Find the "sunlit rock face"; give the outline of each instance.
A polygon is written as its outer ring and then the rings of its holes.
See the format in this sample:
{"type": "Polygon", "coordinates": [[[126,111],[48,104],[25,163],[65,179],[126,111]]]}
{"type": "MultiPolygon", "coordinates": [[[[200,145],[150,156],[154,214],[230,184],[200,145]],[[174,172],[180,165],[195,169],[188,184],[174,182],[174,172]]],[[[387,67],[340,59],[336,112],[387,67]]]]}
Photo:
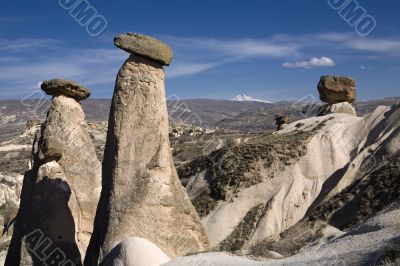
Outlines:
{"type": "MultiPolygon", "coordinates": [[[[110,115],[108,133],[103,164],[103,188],[95,223],[95,230],[85,261],[85,265],[94,265],[101,260],[120,242],[129,237],[138,237],[146,239],[157,245],[170,257],[204,251],[208,246],[208,241],[198,216],[187,194],[181,185],[173,163],[168,135],[168,117],[165,93],[165,76],[161,61],[154,61],[150,55],[146,57],[133,53],[118,72],[110,115]]],[[[146,46],[147,38],[139,37],[133,45],[138,43],[146,46]]]]}
{"type": "MultiPolygon", "coordinates": [[[[43,265],[43,260],[54,253],[54,257],[47,258],[61,262],[70,262],[81,266],[93,229],[93,223],[101,190],[101,165],[96,155],[95,148],[86,127],[85,116],[77,97],[73,97],[68,93],[64,93],[68,86],[68,81],[63,81],[63,86],[58,90],[54,87],[51,92],[53,97],[46,121],[35,138],[32,155],[32,169],[26,172],[22,190],[20,207],[15,224],[13,236],[7,258],[6,265],[43,265]],[[41,250],[46,246],[46,250],[41,250]]],[[[79,86],[75,83],[71,83],[74,87],[79,86]]],[[[88,89],[78,90],[82,92],[88,89]]],[[[88,91],[86,96],[91,95],[88,91]]]]}

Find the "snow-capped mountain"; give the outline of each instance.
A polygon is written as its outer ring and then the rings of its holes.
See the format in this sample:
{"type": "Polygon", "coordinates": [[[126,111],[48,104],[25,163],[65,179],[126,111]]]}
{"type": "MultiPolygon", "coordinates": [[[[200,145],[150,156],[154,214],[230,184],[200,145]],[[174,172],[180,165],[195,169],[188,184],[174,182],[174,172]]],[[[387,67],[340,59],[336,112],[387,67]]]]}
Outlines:
{"type": "Polygon", "coordinates": [[[236,101],[245,101],[260,102],[267,103],[271,103],[273,102],[262,99],[258,99],[248,95],[244,94],[241,94],[229,100],[236,101]]]}

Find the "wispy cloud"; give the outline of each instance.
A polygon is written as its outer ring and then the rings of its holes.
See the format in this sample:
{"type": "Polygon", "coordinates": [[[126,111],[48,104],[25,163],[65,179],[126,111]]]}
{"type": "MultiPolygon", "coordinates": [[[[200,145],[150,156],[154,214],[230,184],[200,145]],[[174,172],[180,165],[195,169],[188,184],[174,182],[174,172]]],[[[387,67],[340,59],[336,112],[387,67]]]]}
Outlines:
{"type": "MultiPolygon", "coordinates": [[[[294,35],[281,34],[262,39],[237,38],[233,39],[202,38],[198,37],[192,38],[184,37],[164,36],[160,38],[172,46],[174,51],[174,63],[166,69],[168,78],[177,78],[206,72],[216,68],[222,68],[228,64],[269,62],[279,67],[284,62],[283,66],[289,68],[313,68],[339,65],[345,60],[353,59],[357,55],[361,62],[355,67],[365,64],[364,60],[380,60],[386,56],[400,56],[400,40],[393,38],[360,38],[351,33],[341,33],[329,33],[294,35]],[[319,57],[312,57],[316,54],[329,56],[319,57]]],[[[113,87],[115,76],[119,68],[128,56],[125,52],[115,48],[103,49],[105,48],[90,49],[86,48],[70,47],[71,44],[52,39],[37,39],[31,38],[11,40],[0,39],[0,84],[8,89],[20,94],[31,89],[40,81],[52,78],[61,77],[75,80],[89,87],[113,87]]],[[[99,47],[104,47],[104,42],[98,42],[99,47]]]]}
{"type": "Polygon", "coordinates": [[[298,50],[296,46],[282,43],[275,43],[271,40],[255,39],[237,39],[225,40],[210,38],[187,38],[173,37],[169,36],[168,39],[172,46],[183,49],[190,50],[216,55],[220,57],[229,57],[233,59],[252,57],[268,57],[272,58],[283,57],[298,54],[298,50]]]}
{"type": "Polygon", "coordinates": [[[167,70],[169,78],[173,78],[178,77],[197,74],[211,69],[217,67],[245,60],[264,59],[273,59],[289,57],[295,57],[300,55],[298,48],[294,45],[282,43],[275,43],[274,40],[254,39],[234,39],[226,40],[211,38],[189,38],[169,36],[165,36],[161,38],[172,46],[175,54],[174,64],[167,70]]]}
{"type": "Polygon", "coordinates": [[[359,51],[382,52],[399,54],[400,46],[400,38],[383,38],[361,37],[354,33],[348,32],[326,32],[326,33],[295,35],[280,34],[270,37],[277,43],[282,42],[289,43],[296,47],[299,52],[302,53],[307,49],[321,49],[325,48],[333,51],[339,49],[343,50],[344,49],[350,52],[359,51]]]}
{"type": "MultiPolygon", "coordinates": [[[[227,40],[211,38],[187,38],[167,36],[166,38],[167,43],[171,44],[176,52],[178,61],[184,62],[186,60],[197,63],[193,64],[186,63],[189,67],[187,71],[183,68],[177,68],[176,72],[171,72],[174,77],[206,71],[212,68],[243,60],[269,60],[284,59],[289,60],[282,66],[290,68],[307,68],[328,67],[335,66],[336,62],[330,57],[313,57],[309,60],[295,60],[307,57],[311,57],[313,53],[329,53],[338,59],[350,56],[353,56],[354,52],[381,52],[393,55],[399,54],[400,48],[400,40],[361,38],[350,32],[328,32],[324,33],[296,35],[278,34],[265,39],[233,39],[227,40]],[[197,72],[193,69],[202,69],[197,72]]],[[[372,54],[369,56],[377,56],[372,54]]]]}
{"type": "Polygon", "coordinates": [[[329,32],[327,33],[323,33],[314,35],[314,38],[321,40],[329,41],[334,42],[339,42],[351,39],[355,37],[355,34],[353,33],[347,32],[343,33],[335,32],[329,32]]]}
{"type": "Polygon", "coordinates": [[[372,39],[359,39],[355,40],[351,40],[347,43],[348,47],[349,47],[356,50],[371,51],[376,52],[384,52],[400,54],[400,40],[372,39]]]}
{"type": "MultiPolygon", "coordinates": [[[[12,27],[10,26],[15,26],[15,24],[23,22],[23,19],[19,17],[13,17],[5,16],[1,16],[0,19],[0,31],[4,31],[2,30],[12,27]]],[[[2,2],[4,2],[0,0],[0,4],[2,2]]]]}
{"type": "Polygon", "coordinates": [[[53,47],[59,42],[55,40],[51,39],[18,39],[14,40],[0,39],[0,52],[13,52],[30,51],[39,48],[44,48],[53,47]]]}
{"type": "Polygon", "coordinates": [[[331,58],[327,57],[322,57],[320,58],[314,57],[307,61],[298,61],[293,63],[287,62],[284,63],[283,66],[289,68],[311,68],[326,67],[335,66],[335,63],[331,58]]]}
{"type": "MultiPolygon", "coordinates": [[[[104,86],[110,85],[111,89],[119,68],[129,55],[118,49],[93,49],[71,48],[57,42],[43,42],[32,40],[29,45],[20,46],[13,50],[7,49],[4,56],[0,54],[0,83],[2,87],[13,92],[14,97],[20,97],[30,93],[33,90],[39,89],[39,84],[44,80],[55,78],[63,78],[75,80],[89,87],[104,86]],[[41,51],[36,53],[25,53],[30,50],[35,51],[41,51]],[[47,49],[42,48],[48,45],[47,49]],[[13,54],[9,57],[7,54],[13,54]]],[[[3,91],[1,96],[5,97],[3,91]]]]}
{"type": "Polygon", "coordinates": [[[282,57],[290,55],[298,54],[296,47],[288,45],[282,44],[274,44],[265,40],[243,39],[236,40],[226,41],[211,39],[207,39],[205,40],[201,40],[197,43],[199,45],[224,55],[242,58],[245,57],[282,57]]]}
{"type": "MultiPolygon", "coordinates": [[[[4,16],[0,17],[0,22],[5,23],[14,23],[21,22],[24,20],[20,17],[13,17],[7,16],[4,16]]],[[[2,2],[1,0],[0,2],[2,2]]]]}
{"type": "Polygon", "coordinates": [[[218,63],[203,63],[205,64],[198,63],[200,64],[192,63],[182,63],[174,65],[173,65],[166,70],[167,72],[167,77],[171,78],[183,76],[192,75],[200,73],[215,67],[216,66],[220,64],[218,63]]]}

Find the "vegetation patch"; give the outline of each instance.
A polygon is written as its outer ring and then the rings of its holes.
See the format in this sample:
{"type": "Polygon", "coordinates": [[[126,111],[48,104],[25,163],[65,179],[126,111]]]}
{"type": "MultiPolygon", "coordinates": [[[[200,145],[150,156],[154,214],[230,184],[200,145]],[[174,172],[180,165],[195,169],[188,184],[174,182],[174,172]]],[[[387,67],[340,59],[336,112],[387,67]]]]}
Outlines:
{"type": "Polygon", "coordinates": [[[195,205],[201,216],[207,215],[217,205],[214,201],[225,201],[236,196],[239,191],[264,181],[265,177],[274,178],[274,173],[285,169],[285,167],[296,162],[306,154],[308,141],[324,126],[326,121],[319,123],[311,129],[304,131],[298,131],[281,134],[269,134],[259,135],[251,138],[246,142],[230,147],[225,147],[219,150],[213,152],[208,156],[202,156],[186,164],[178,169],[178,174],[181,179],[186,179],[199,173],[204,171],[208,171],[209,181],[209,195],[202,195],[193,199],[193,204],[195,205]],[[266,175],[262,176],[258,174],[259,167],[263,167],[266,175]]]}
{"type": "Polygon", "coordinates": [[[302,248],[309,244],[314,242],[322,238],[323,236],[322,230],[325,228],[325,224],[318,222],[301,222],[281,233],[279,239],[266,239],[259,242],[255,245],[250,248],[250,254],[259,257],[269,257],[269,252],[272,251],[280,254],[286,257],[291,256],[295,254],[302,248]]]}
{"type": "Polygon", "coordinates": [[[241,249],[250,238],[254,231],[256,227],[257,223],[263,214],[263,211],[265,207],[265,204],[259,204],[251,209],[245,216],[243,219],[231,234],[223,241],[219,245],[218,249],[221,251],[227,251],[231,252],[236,251],[241,249]]]}
{"type": "Polygon", "coordinates": [[[208,192],[205,191],[198,196],[192,202],[200,217],[203,217],[207,215],[213,210],[217,207],[218,203],[214,198],[212,198],[208,192]]]}
{"type": "Polygon", "coordinates": [[[396,265],[400,265],[400,241],[396,241],[398,242],[392,243],[391,247],[383,251],[383,253],[377,257],[374,263],[374,265],[391,265],[395,266],[396,265]]]}

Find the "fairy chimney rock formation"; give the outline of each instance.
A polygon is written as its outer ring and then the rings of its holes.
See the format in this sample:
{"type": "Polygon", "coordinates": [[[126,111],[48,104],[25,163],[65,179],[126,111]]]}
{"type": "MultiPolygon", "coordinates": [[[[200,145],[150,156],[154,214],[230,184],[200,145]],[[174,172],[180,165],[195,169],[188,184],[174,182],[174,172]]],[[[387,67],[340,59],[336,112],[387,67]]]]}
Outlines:
{"type": "Polygon", "coordinates": [[[165,75],[162,65],[170,64],[172,57],[171,49],[165,44],[153,38],[137,34],[119,35],[115,40],[115,46],[132,53],[121,68],[117,77],[110,115],[108,132],[103,163],[103,189],[96,217],[94,233],[85,260],[85,265],[95,265],[103,260],[117,244],[131,237],[143,238],[155,244],[171,257],[204,251],[208,248],[208,240],[198,215],[180,182],[173,163],[168,135],[168,118],[164,83],[165,75]]]}
{"type": "Polygon", "coordinates": [[[61,265],[71,263],[81,266],[93,229],[93,223],[101,190],[101,165],[97,158],[94,145],[86,128],[85,115],[78,100],[86,99],[90,94],[89,90],[72,81],[60,80],[52,80],[43,82],[42,88],[45,92],[53,96],[46,121],[37,135],[34,142],[32,154],[32,169],[26,172],[21,197],[21,203],[10,248],[8,253],[6,265],[61,265]],[[53,261],[45,261],[45,255],[53,254],[53,257],[46,258],[53,261]],[[46,251],[38,251],[39,247],[43,248],[48,245],[46,251]],[[53,264],[54,260],[62,264],[53,264]]]}
{"type": "Polygon", "coordinates": [[[318,91],[320,96],[320,100],[327,103],[320,111],[319,116],[321,116],[333,113],[344,113],[352,115],[357,117],[356,111],[352,104],[356,99],[356,84],[355,80],[349,77],[337,76],[322,76],[318,84],[318,91]]]}

